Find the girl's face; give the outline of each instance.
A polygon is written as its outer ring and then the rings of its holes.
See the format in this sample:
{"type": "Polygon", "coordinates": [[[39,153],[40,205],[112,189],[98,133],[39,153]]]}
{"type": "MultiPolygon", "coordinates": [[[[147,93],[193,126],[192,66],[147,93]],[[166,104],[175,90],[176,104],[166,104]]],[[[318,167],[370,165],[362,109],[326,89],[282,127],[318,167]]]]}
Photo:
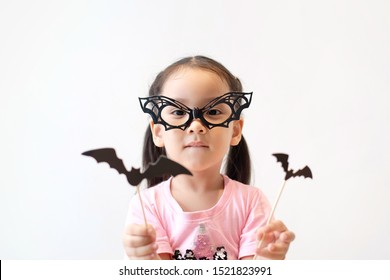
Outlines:
{"type": "MultiPolygon", "coordinates": [[[[178,162],[187,168],[192,172],[199,172],[214,169],[219,173],[224,156],[232,145],[237,145],[241,138],[243,120],[234,121],[230,122],[229,127],[215,127],[208,130],[199,119],[195,119],[186,130],[176,129],[167,130],[160,124],[155,124],[151,120],[151,128],[155,145],[159,147],[165,147],[168,157],[178,162]]],[[[230,91],[228,85],[216,74],[209,71],[196,68],[183,68],[174,73],[168,78],[163,87],[161,95],[172,98],[182,103],[191,108],[197,107],[201,108],[211,100],[224,94],[230,91]]]]}

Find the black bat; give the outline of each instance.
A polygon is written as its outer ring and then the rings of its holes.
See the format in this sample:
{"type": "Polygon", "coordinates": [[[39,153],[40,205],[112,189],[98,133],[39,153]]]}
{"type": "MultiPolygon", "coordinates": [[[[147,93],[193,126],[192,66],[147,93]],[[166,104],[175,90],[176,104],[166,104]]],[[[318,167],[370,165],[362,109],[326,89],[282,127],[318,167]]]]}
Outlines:
{"type": "Polygon", "coordinates": [[[283,168],[286,174],[285,178],[283,179],[287,180],[292,177],[301,176],[302,176],[305,178],[313,178],[312,173],[309,167],[307,166],[297,171],[295,171],[291,169],[289,169],[288,154],[276,153],[272,155],[275,156],[277,160],[277,162],[281,162],[283,168]]]}
{"type": "Polygon", "coordinates": [[[161,156],[153,163],[149,165],[142,174],[139,169],[132,167],[130,171],[127,170],[123,163],[122,159],[118,158],[117,154],[113,148],[103,148],[101,149],[92,150],[82,153],[82,155],[89,156],[93,157],[98,163],[103,162],[108,163],[110,167],[118,171],[119,174],[124,174],[126,177],[129,184],[133,186],[137,186],[143,179],[148,179],[164,175],[170,175],[175,176],[181,174],[185,174],[192,175],[192,173],[184,167],[178,163],[169,159],[165,156],[161,156]]]}

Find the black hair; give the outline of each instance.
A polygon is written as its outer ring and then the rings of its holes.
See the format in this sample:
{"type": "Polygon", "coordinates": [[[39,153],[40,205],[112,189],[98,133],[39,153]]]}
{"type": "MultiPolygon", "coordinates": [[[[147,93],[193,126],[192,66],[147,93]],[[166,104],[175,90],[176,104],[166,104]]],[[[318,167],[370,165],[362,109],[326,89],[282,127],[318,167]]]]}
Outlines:
{"type": "MultiPolygon", "coordinates": [[[[175,72],[185,67],[202,69],[216,73],[219,77],[225,81],[229,87],[231,91],[242,92],[242,84],[238,78],[231,74],[231,72],[220,63],[210,58],[203,56],[196,56],[192,57],[187,57],[179,60],[169,66],[157,75],[149,90],[149,96],[155,96],[160,94],[167,79],[175,72]]],[[[225,172],[228,177],[246,184],[250,184],[251,174],[251,163],[249,151],[247,144],[243,136],[242,135],[239,145],[231,146],[227,158],[225,168],[225,172]]],[[[142,162],[144,171],[150,163],[156,161],[160,155],[166,155],[165,149],[156,146],[153,141],[153,137],[149,125],[145,133],[143,152],[143,158],[142,162]]],[[[151,187],[167,179],[170,176],[162,176],[148,179],[147,186],[151,187]]]]}

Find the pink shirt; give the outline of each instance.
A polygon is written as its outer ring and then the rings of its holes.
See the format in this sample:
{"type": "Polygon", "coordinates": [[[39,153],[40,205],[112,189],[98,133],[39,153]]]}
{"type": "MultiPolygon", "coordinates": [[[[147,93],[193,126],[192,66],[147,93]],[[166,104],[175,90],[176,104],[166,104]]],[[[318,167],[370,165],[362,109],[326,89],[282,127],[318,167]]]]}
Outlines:
{"type": "MultiPolygon", "coordinates": [[[[157,234],[158,253],[169,253],[176,259],[239,259],[246,256],[254,255],[257,244],[255,237],[256,230],[265,224],[270,212],[270,206],[265,196],[258,188],[240,183],[224,176],[224,191],[218,202],[211,208],[203,211],[189,212],[184,212],[170,193],[170,179],[143,191],[142,196],[148,223],[153,225],[157,234]]],[[[127,223],[144,224],[142,212],[138,195],[135,195],[131,200],[128,214],[127,223]]]]}

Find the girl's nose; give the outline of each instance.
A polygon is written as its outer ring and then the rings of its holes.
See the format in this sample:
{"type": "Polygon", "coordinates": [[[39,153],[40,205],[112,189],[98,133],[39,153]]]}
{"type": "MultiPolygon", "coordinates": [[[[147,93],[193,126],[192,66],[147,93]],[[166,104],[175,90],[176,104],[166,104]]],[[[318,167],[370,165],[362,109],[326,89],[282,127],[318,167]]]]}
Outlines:
{"type": "Polygon", "coordinates": [[[189,132],[187,133],[191,133],[204,134],[206,132],[206,128],[203,124],[199,118],[193,120],[187,130],[189,132]]]}

